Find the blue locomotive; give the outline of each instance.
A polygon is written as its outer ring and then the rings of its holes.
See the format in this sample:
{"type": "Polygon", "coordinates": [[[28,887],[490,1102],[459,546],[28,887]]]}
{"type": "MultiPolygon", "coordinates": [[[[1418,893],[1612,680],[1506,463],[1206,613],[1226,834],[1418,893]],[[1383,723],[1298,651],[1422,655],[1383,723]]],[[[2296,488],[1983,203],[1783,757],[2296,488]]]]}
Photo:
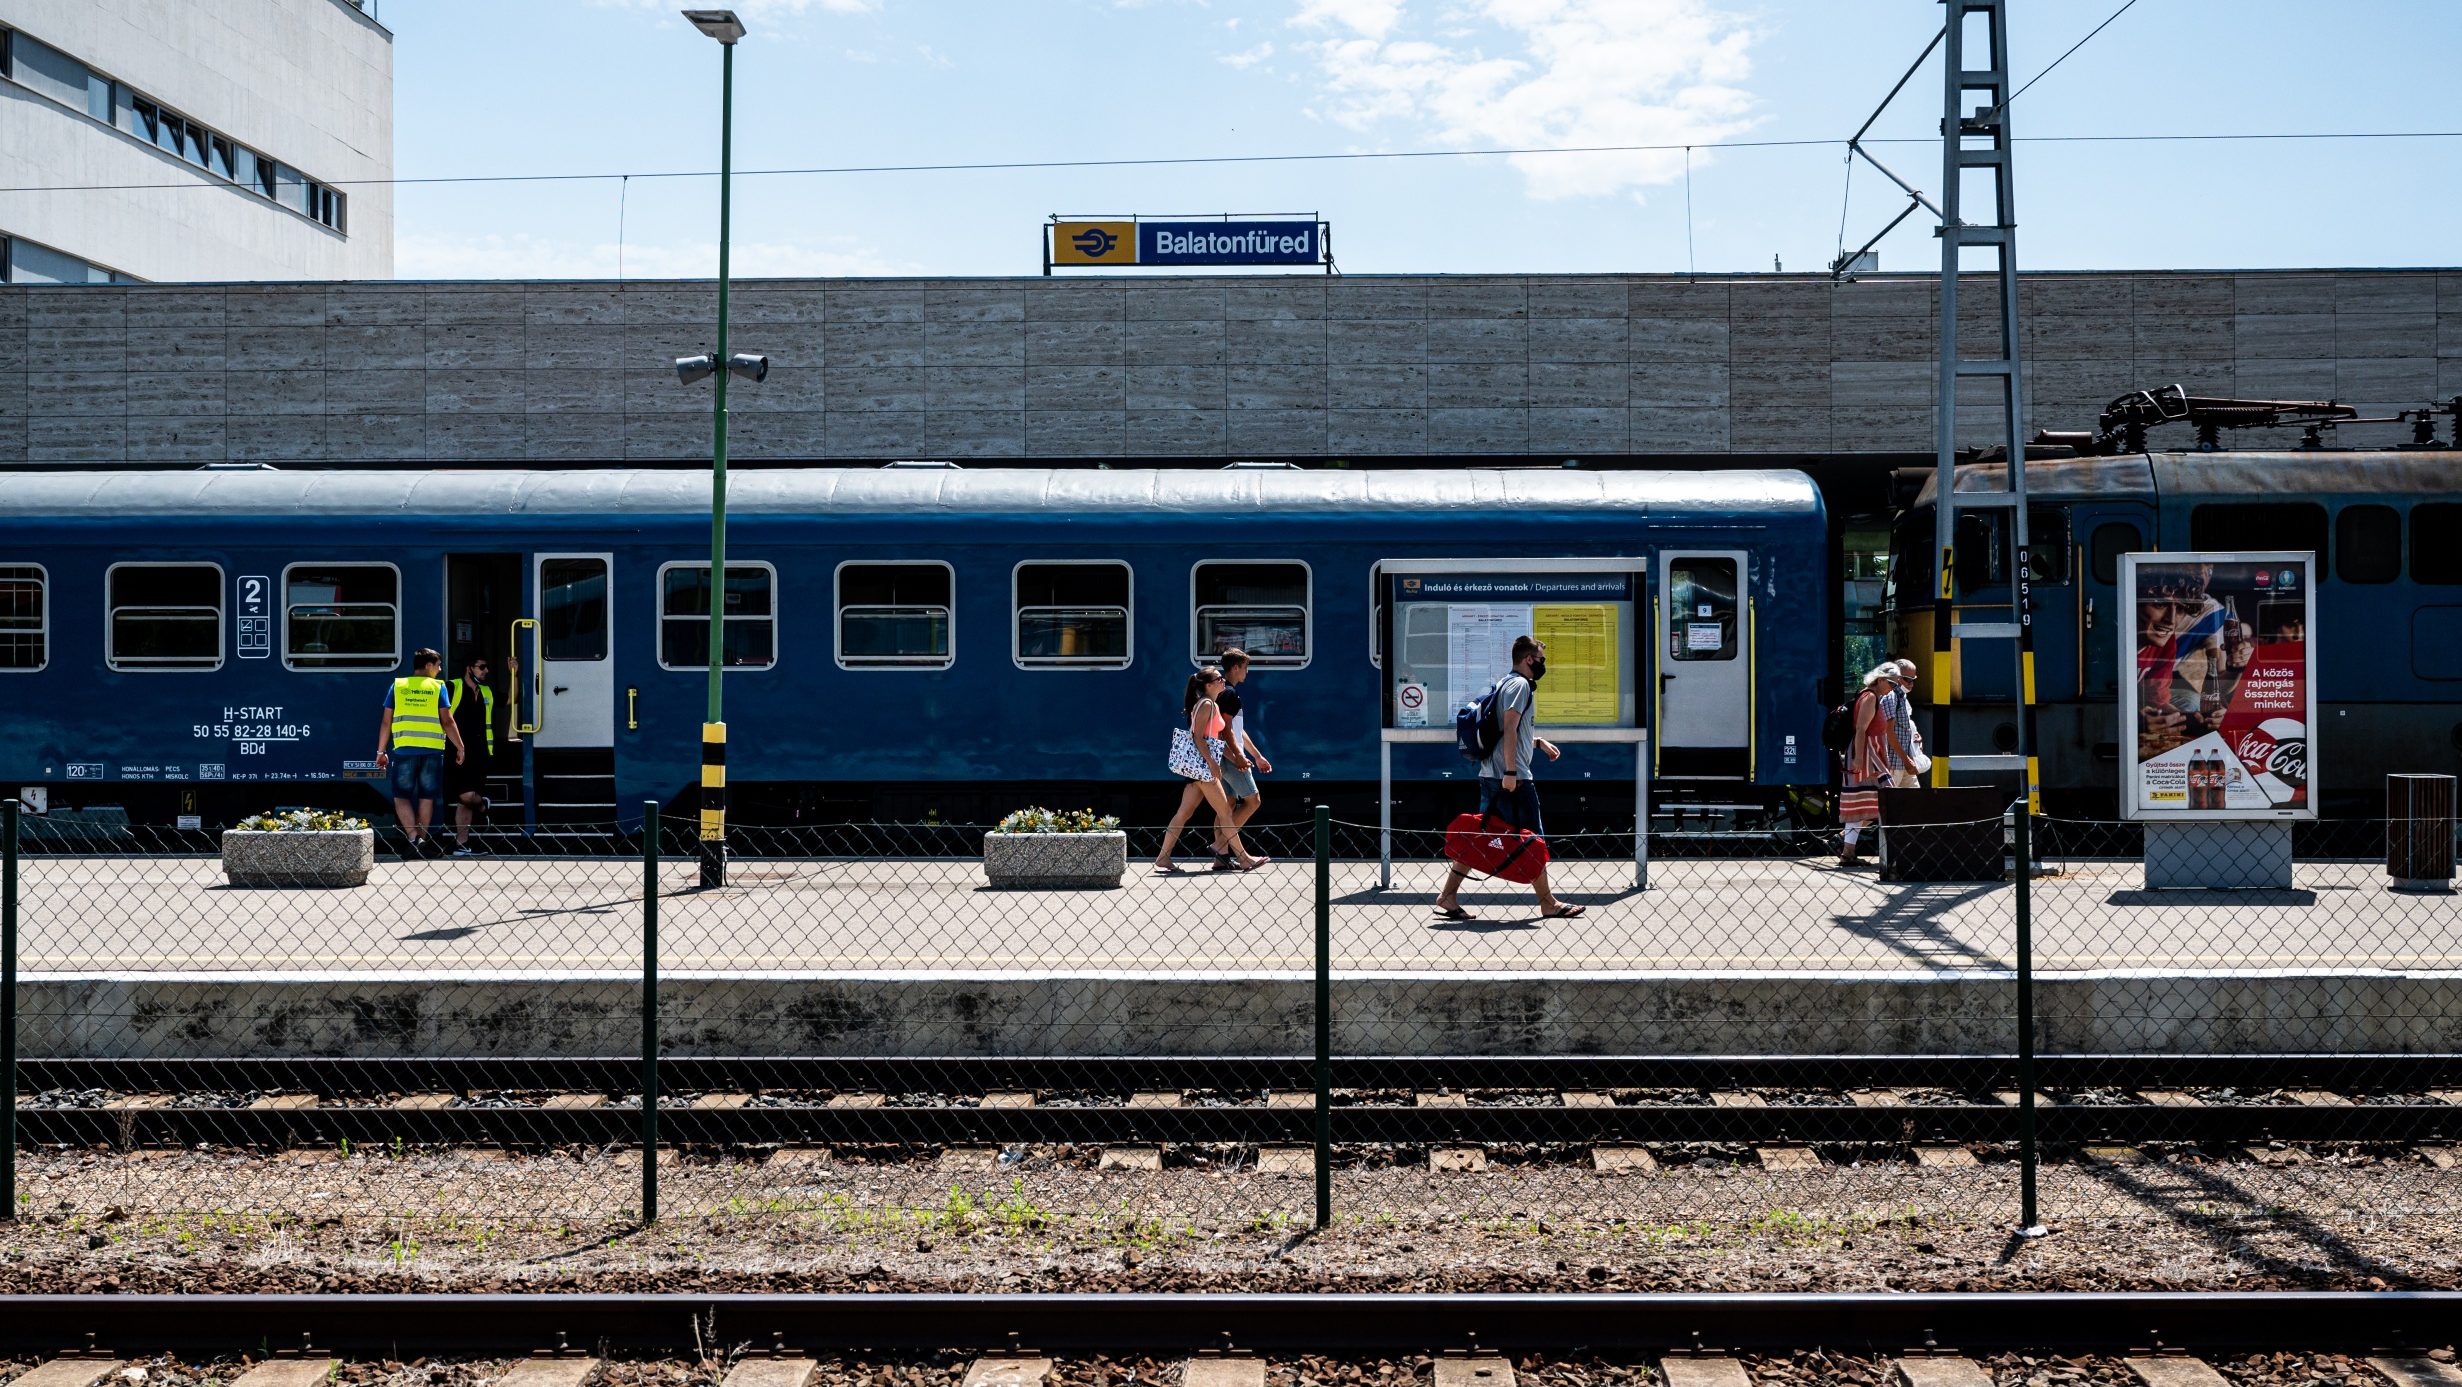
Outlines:
{"type": "MultiPolygon", "coordinates": [[[[2031,601],[2036,651],[2037,740],[2047,810],[2106,816],[2114,810],[2121,751],[2116,719],[2121,640],[2137,595],[2118,590],[2119,556],[2130,551],[2313,550],[2317,557],[2317,708],[2321,799],[2327,813],[2380,813],[2388,772],[2454,772],[2462,758],[2462,453],[2436,448],[2342,451],[2314,448],[2279,452],[2143,452],[2028,462],[2031,601]]],[[[1919,686],[1919,702],[1933,703],[1931,741],[1959,753],[2007,752],[2016,746],[2011,660],[1981,643],[1959,653],[1952,689],[1919,686]]],[[[1895,521],[1886,605],[1890,646],[1921,657],[1933,644],[1934,488],[1928,477],[1895,521]]],[[[2001,512],[1969,513],[1954,548],[1960,620],[2005,620],[2011,593],[2001,512]]],[[[1961,468],[1960,489],[2006,485],[1995,464],[1961,468]]]]}
{"type": "MultiPolygon", "coordinates": [[[[1277,764],[1268,801],[1373,816],[1382,728],[1443,725],[1481,678],[1479,635],[1526,619],[1563,632],[1540,715],[1650,728],[1656,793],[1770,803],[1831,777],[1818,743],[1823,695],[1835,685],[1834,541],[1819,489],[1800,471],[969,470],[893,467],[740,471],[731,481],[727,572],[710,581],[707,476],[668,470],[54,473],[9,476],[0,495],[0,784],[40,788],[57,809],[119,804],[141,823],[192,813],[209,825],[257,808],[306,802],[382,812],[375,758],[380,700],[419,646],[439,648],[450,676],[476,655],[492,656],[501,730],[492,763],[500,823],[599,829],[636,820],[643,799],[692,802],[710,650],[723,661],[735,823],[857,820],[981,822],[1025,803],[1084,804],[1154,823],[1176,802],[1163,765],[1187,675],[1229,645],[1252,652],[1248,724],[1277,764]]],[[[1634,755],[1627,746],[1573,745],[1545,770],[1551,827],[1631,825],[1634,755]]],[[[1432,814],[1459,801],[1465,766],[1448,745],[1397,747],[1399,815],[1432,814]]]]}

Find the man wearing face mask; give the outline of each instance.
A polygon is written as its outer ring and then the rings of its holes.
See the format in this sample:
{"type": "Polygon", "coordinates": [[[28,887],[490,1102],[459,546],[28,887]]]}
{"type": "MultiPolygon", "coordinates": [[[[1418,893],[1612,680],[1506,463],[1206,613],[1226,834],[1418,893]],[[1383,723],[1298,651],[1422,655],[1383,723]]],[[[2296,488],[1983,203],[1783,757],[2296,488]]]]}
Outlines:
{"type": "MultiPolygon", "coordinates": [[[[1532,635],[1521,635],[1512,646],[1513,669],[1499,679],[1493,699],[1500,729],[1495,750],[1480,766],[1481,812],[1493,813],[1514,826],[1544,836],[1537,790],[1530,776],[1535,752],[1555,761],[1561,754],[1557,746],[1535,734],[1535,685],[1546,671],[1546,647],[1532,635]]],[[[1467,872],[1458,866],[1451,869],[1435,903],[1436,914],[1451,921],[1471,918],[1456,899],[1467,872]]],[[[1552,893],[1544,871],[1533,883],[1543,917],[1563,919],[1583,915],[1585,906],[1560,902],[1552,893]]]]}

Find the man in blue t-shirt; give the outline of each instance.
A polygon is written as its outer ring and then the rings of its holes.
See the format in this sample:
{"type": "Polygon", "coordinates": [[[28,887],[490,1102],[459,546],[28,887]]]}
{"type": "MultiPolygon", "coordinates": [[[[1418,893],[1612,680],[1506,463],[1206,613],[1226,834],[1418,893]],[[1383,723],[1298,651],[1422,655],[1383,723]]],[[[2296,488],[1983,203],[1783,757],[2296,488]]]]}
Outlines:
{"type": "MultiPolygon", "coordinates": [[[[1532,635],[1521,635],[1512,646],[1513,667],[1496,684],[1494,703],[1501,733],[1492,754],[1480,764],[1480,813],[1494,813],[1511,825],[1544,836],[1537,791],[1532,775],[1534,752],[1554,761],[1561,755],[1558,746],[1535,734],[1535,685],[1546,673],[1546,647],[1532,635]]],[[[1474,918],[1458,904],[1458,892],[1467,875],[1465,868],[1452,866],[1435,904],[1436,915],[1452,922],[1474,918]]],[[[1566,919],[1585,914],[1585,906],[1560,902],[1552,893],[1544,869],[1532,883],[1544,918],[1566,919]]]]}
{"type": "Polygon", "coordinates": [[[412,854],[424,853],[442,787],[445,752],[449,748],[457,764],[464,758],[464,744],[449,707],[447,685],[438,676],[442,658],[436,650],[423,648],[412,654],[412,675],[392,681],[382,706],[376,764],[387,773],[393,805],[412,854]]]}

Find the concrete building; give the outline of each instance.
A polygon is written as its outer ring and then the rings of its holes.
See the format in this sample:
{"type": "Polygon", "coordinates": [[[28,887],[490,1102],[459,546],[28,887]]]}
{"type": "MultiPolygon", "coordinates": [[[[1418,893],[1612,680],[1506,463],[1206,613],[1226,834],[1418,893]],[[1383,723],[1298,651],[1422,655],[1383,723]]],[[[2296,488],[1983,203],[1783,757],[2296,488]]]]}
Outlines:
{"type": "Polygon", "coordinates": [[[0,189],[0,200],[0,277],[11,283],[383,279],[392,271],[392,36],[351,0],[251,0],[202,5],[189,0],[0,0],[0,189]]]}
{"type": "MultiPolygon", "coordinates": [[[[1928,458],[1932,446],[1936,289],[1928,275],[1833,285],[1821,276],[1297,277],[748,281],[735,286],[731,347],[771,355],[769,380],[732,391],[731,457],[746,464],[925,458],[1056,461],[1271,457],[1323,460],[1662,458],[1704,455],[1785,463],[1852,454],[1928,458]]],[[[716,295],[710,281],[11,287],[0,290],[0,466],[169,465],[261,461],[283,466],[705,464],[710,387],[680,387],[669,361],[710,347],[716,295]]],[[[2025,278],[2021,304],[2033,427],[2086,428],[2114,396],[2178,381],[2201,395],[2342,400],[2373,416],[2462,395],[2462,270],[2049,273],[2025,278]]],[[[1993,296],[1961,295],[1970,333],[1995,330],[1993,296]]],[[[2399,442],[2409,431],[2381,426],[2340,430],[2342,444],[2399,442]]],[[[1997,443],[1999,424],[1980,410],[1962,418],[1972,443],[1997,443]]],[[[2237,446],[2296,446],[2296,431],[2236,437],[2237,446]]]]}

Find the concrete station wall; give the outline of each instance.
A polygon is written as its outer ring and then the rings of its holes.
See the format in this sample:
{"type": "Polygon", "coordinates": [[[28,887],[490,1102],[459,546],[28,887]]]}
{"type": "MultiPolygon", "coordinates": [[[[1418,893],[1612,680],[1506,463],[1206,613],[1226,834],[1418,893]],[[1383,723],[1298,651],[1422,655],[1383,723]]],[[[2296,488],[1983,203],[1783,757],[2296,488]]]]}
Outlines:
{"type": "MultiPolygon", "coordinates": [[[[748,461],[944,458],[1815,455],[1930,451],[1936,286],[1922,275],[1834,286],[1821,276],[1750,275],[748,281],[735,286],[732,346],[772,356],[769,381],[733,390],[732,457],[748,461]]],[[[308,466],[686,461],[708,455],[708,386],[678,386],[668,362],[713,345],[714,284],[670,281],[160,285],[0,288],[0,465],[269,463],[308,466]]],[[[2342,400],[2374,415],[2462,394],[2462,270],[2039,274],[2021,286],[2034,427],[2085,428],[2114,395],[2177,381],[2203,394],[2342,400]]],[[[1967,332],[1996,332],[1997,307],[1980,283],[1960,300],[1967,332]]],[[[1997,442],[1997,423],[1978,410],[1967,417],[1969,441],[1997,442]]],[[[2393,442],[2392,431],[2345,429],[2342,443],[2393,442]]]]}

